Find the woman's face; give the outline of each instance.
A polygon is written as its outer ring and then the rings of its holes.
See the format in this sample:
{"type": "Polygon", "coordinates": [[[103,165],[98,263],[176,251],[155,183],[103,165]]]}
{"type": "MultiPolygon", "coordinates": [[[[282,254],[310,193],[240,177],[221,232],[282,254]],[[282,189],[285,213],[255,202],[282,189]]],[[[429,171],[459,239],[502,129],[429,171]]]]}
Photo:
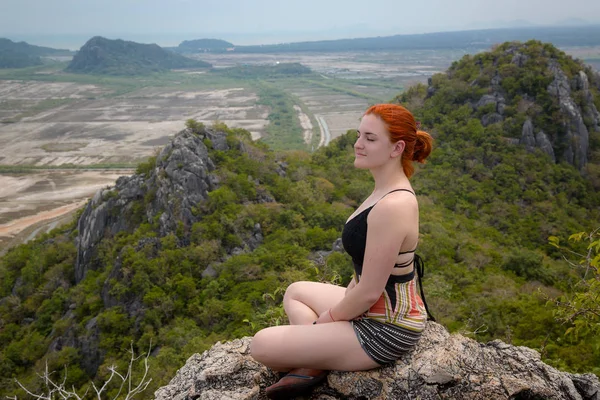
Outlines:
{"type": "Polygon", "coordinates": [[[354,165],[358,168],[365,169],[370,169],[379,167],[398,155],[398,143],[395,144],[390,141],[389,133],[385,124],[382,119],[373,114],[363,116],[357,132],[357,139],[354,145],[355,157],[354,165]]]}

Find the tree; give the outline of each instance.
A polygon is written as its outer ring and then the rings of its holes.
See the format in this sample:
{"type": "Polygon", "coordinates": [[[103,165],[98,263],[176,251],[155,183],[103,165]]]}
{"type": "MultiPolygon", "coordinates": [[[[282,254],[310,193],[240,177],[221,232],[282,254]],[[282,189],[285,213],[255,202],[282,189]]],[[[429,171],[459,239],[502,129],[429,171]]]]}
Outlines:
{"type": "MultiPolygon", "coordinates": [[[[152,380],[148,375],[149,370],[148,359],[150,355],[151,343],[150,348],[143,361],[144,365],[144,371],[142,376],[137,384],[133,382],[133,371],[135,362],[140,359],[142,355],[136,357],[132,343],[130,351],[131,355],[127,370],[124,375],[118,372],[116,366],[110,366],[109,369],[110,374],[100,387],[96,386],[93,381],[90,384],[95,393],[91,395],[99,400],[110,398],[115,399],[121,398],[125,400],[133,399],[136,395],[142,393],[148,386],[152,380]],[[116,381],[121,380],[117,393],[112,398],[107,391],[114,385],[110,385],[114,378],[116,381]]],[[[16,380],[17,384],[30,396],[39,400],[48,400],[73,398],[79,400],[87,398],[91,387],[88,387],[83,394],[78,394],[75,388],[68,389],[65,384],[67,378],[66,374],[61,382],[55,382],[51,376],[55,373],[48,370],[48,362],[46,366],[44,373],[39,375],[42,380],[45,387],[45,393],[34,393],[28,389],[20,382],[16,380]]],[[[8,397],[8,399],[17,400],[17,396],[8,397]]]]}
{"type": "Polygon", "coordinates": [[[600,227],[590,232],[579,232],[568,237],[573,246],[563,246],[557,237],[550,236],[549,243],[563,252],[563,257],[566,262],[581,273],[581,279],[575,285],[573,293],[562,296],[553,301],[556,306],[556,318],[561,321],[573,324],[566,332],[580,335],[600,333],[600,227]],[[575,247],[579,244],[584,244],[583,252],[575,247]]]}

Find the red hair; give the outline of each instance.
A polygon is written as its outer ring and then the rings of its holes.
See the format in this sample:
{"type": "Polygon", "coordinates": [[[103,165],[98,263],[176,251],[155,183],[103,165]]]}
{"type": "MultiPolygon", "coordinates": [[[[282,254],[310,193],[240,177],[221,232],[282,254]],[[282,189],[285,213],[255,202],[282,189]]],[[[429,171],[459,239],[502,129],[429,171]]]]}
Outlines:
{"type": "Polygon", "coordinates": [[[392,144],[400,140],[405,141],[405,148],[401,160],[402,165],[405,175],[410,178],[414,172],[413,160],[423,164],[431,152],[433,141],[432,137],[426,132],[419,130],[413,115],[405,108],[396,104],[377,104],[369,108],[365,113],[365,115],[373,114],[380,118],[386,125],[392,144]]]}

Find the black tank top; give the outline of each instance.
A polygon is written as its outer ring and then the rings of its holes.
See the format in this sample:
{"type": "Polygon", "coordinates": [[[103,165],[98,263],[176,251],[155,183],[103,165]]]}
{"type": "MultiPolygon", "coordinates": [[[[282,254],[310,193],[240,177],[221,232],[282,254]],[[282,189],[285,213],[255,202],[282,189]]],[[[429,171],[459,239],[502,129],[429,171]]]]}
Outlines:
{"type": "MultiPolygon", "coordinates": [[[[364,210],[355,216],[345,224],[342,233],[342,243],[345,250],[352,258],[355,265],[355,270],[358,265],[360,270],[361,271],[356,271],[359,276],[362,271],[362,265],[364,261],[364,257],[366,248],[367,224],[367,219],[370,212],[377,203],[375,204],[364,210]]],[[[405,189],[396,189],[387,193],[378,200],[378,202],[386,196],[391,193],[399,191],[405,191],[415,195],[412,191],[405,189]]],[[[409,263],[405,265],[397,265],[398,267],[411,265],[409,263]]]]}
{"type": "MultiPolygon", "coordinates": [[[[405,191],[415,195],[415,193],[407,189],[396,189],[387,193],[383,196],[373,205],[356,215],[344,225],[342,233],[342,243],[345,250],[352,258],[357,280],[361,277],[366,248],[367,226],[367,219],[370,212],[379,201],[389,194],[398,191],[405,191]]],[[[395,267],[404,267],[409,266],[414,263],[416,268],[408,274],[400,275],[390,275],[386,284],[386,292],[395,303],[395,284],[408,282],[415,278],[415,272],[418,278],[421,296],[427,312],[428,319],[435,321],[428,308],[423,290],[423,286],[421,280],[424,274],[424,265],[420,257],[416,253],[413,258],[407,262],[402,264],[396,264],[395,267]]],[[[414,253],[417,249],[400,253],[398,254],[414,253]]]]}

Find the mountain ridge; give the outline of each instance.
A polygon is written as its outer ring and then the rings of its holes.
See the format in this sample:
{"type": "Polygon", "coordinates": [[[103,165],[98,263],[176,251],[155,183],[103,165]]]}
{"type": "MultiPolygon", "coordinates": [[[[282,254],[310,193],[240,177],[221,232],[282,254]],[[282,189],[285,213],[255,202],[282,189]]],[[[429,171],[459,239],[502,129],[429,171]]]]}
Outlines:
{"type": "Polygon", "coordinates": [[[20,68],[39,65],[43,64],[41,57],[48,56],[68,55],[72,53],[67,50],[56,49],[45,47],[32,45],[25,42],[13,42],[12,40],[4,38],[0,38],[0,68],[20,68]]]}
{"type": "Polygon", "coordinates": [[[600,45],[600,24],[592,24],[583,26],[543,26],[485,29],[477,29],[417,34],[401,34],[372,37],[366,37],[290,42],[275,44],[247,45],[234,45],[236,53],[260,53],[312,51],[317,52],[325,51],[330,52],[341,51],[372,50],[402,50],[437,49],[462,49],[470,52],[486,50],[494,44],[510,41],[527,41],[532,39],[553,43],[557,46],[595,46],[600,45]]]}

